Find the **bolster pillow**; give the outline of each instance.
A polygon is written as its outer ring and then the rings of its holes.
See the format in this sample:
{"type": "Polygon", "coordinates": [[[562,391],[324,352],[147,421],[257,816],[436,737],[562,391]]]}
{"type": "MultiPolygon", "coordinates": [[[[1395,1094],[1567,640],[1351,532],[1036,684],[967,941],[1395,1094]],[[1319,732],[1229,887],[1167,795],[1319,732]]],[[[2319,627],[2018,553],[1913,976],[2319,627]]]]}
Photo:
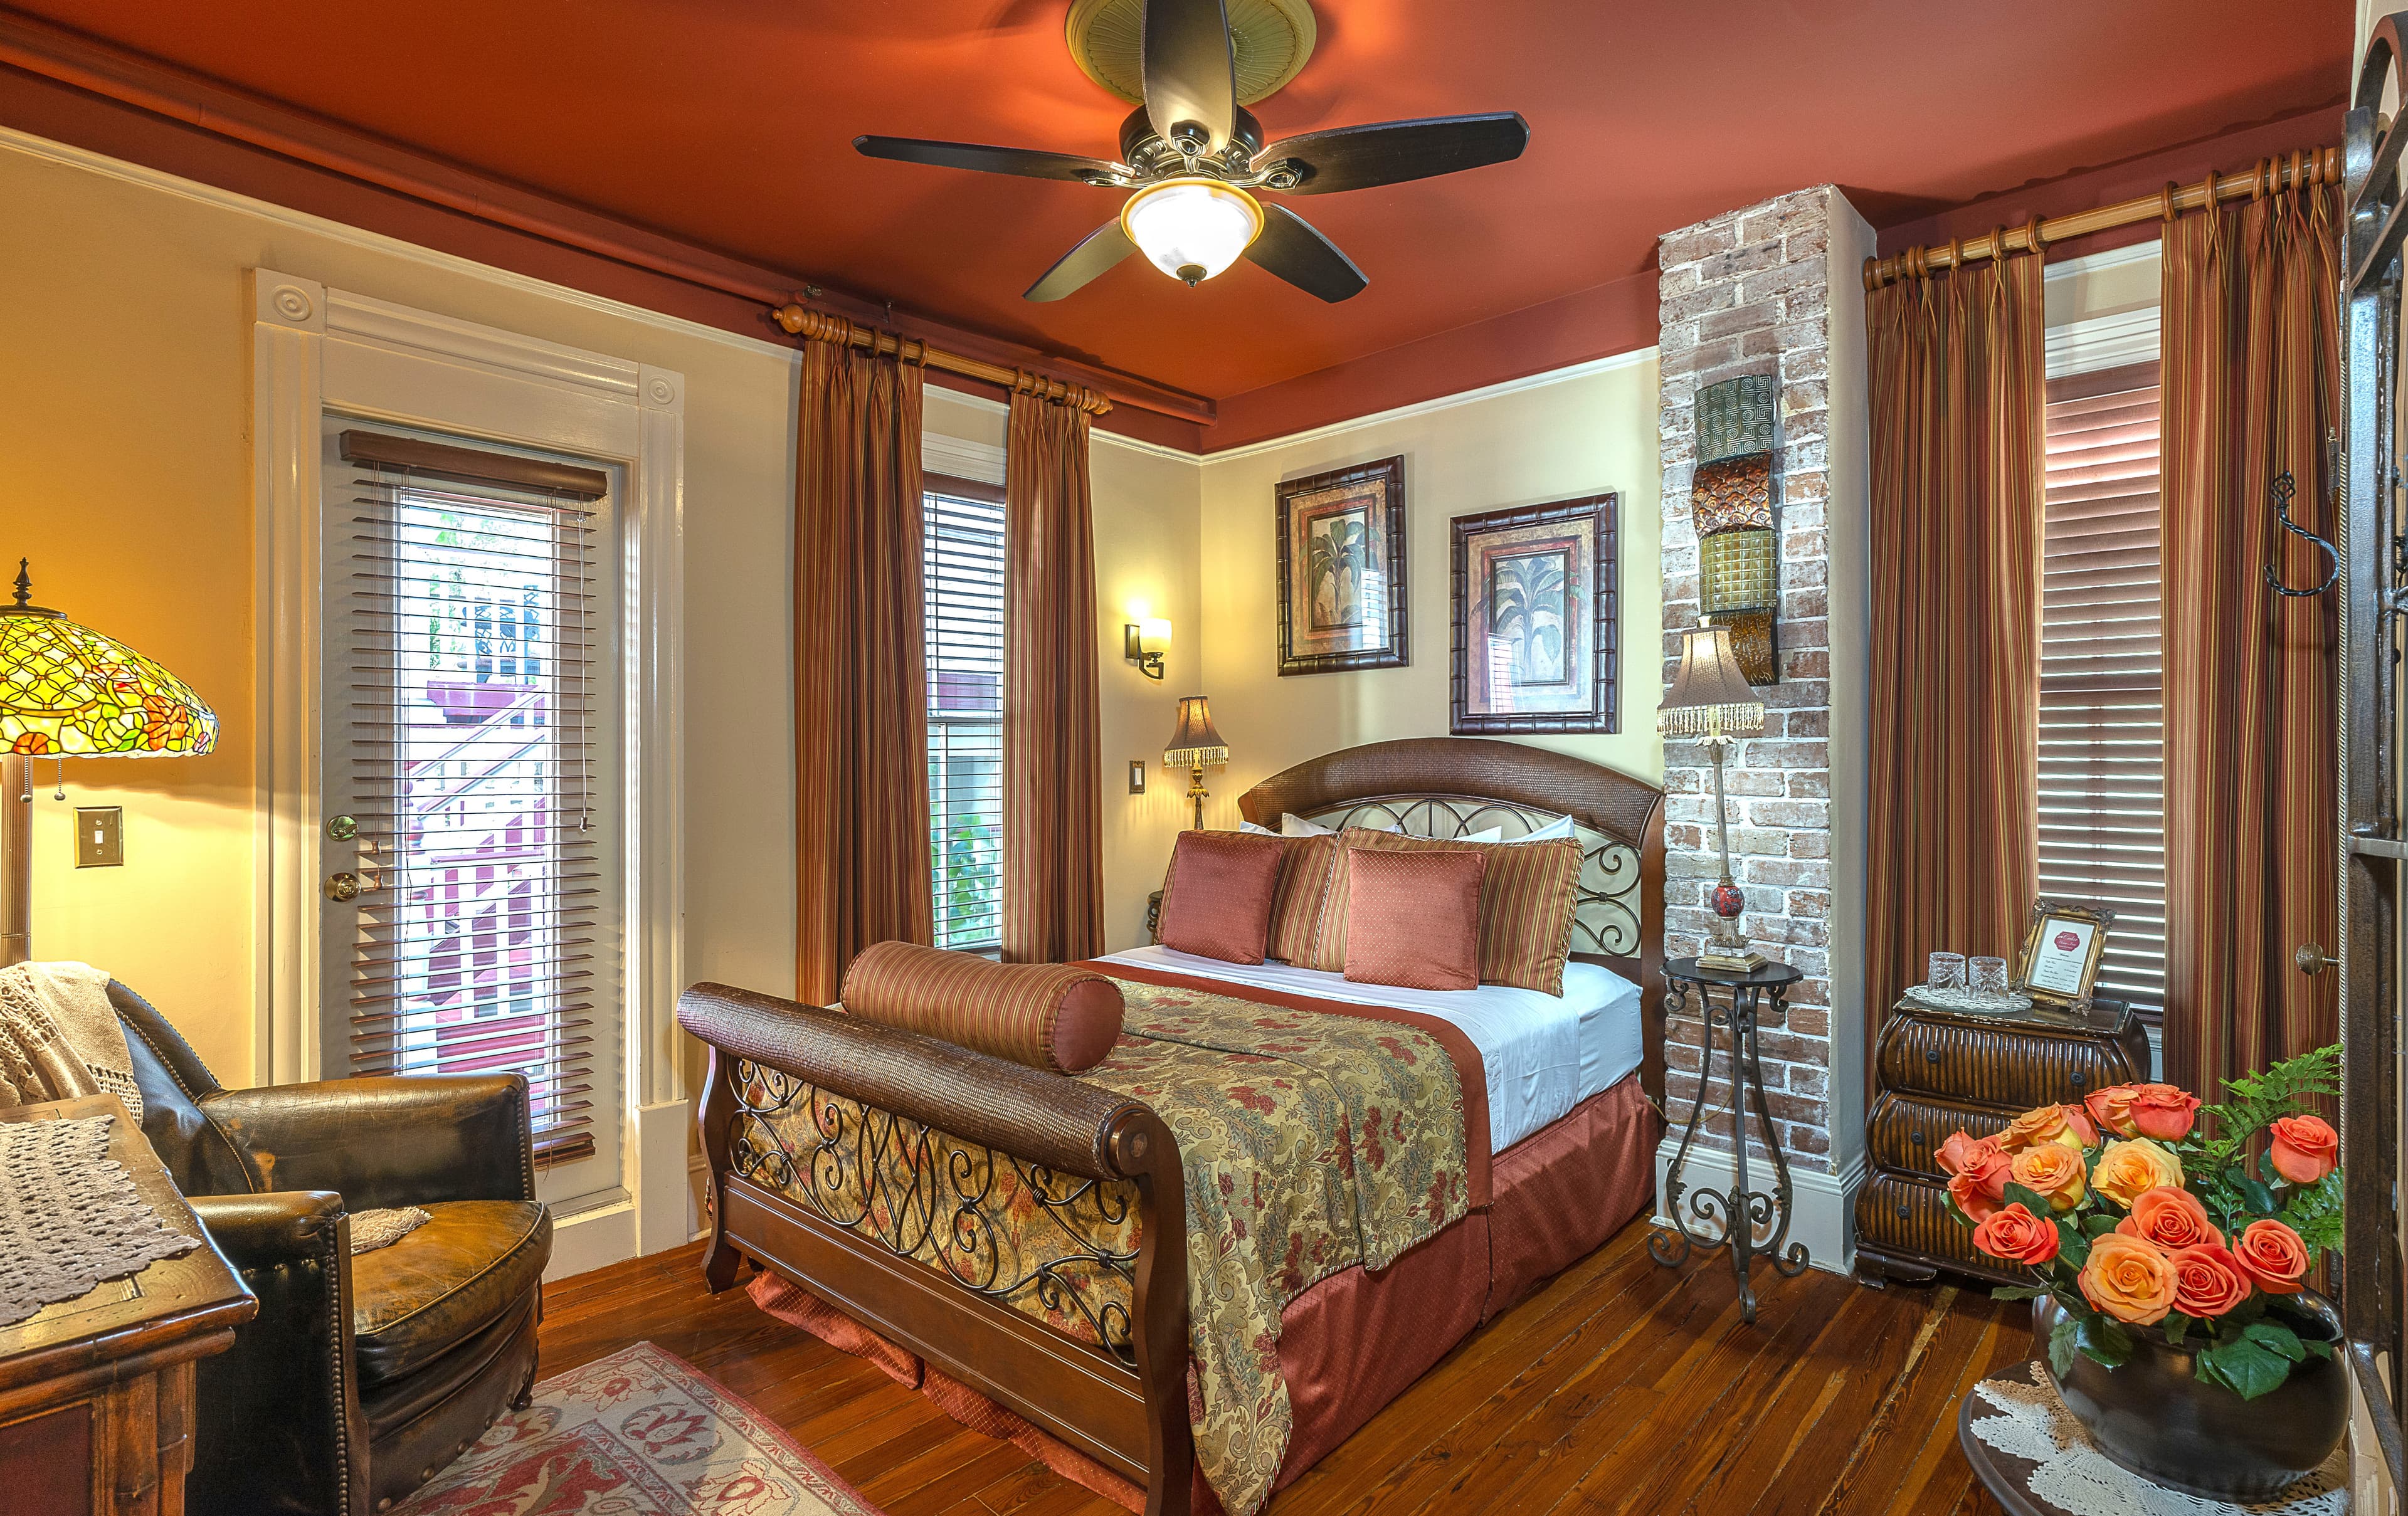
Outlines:
{"type": "Polygon", "coordinates": [[[927,1035],[1016,1064],[1064,1074],[1076,1074],[1103,1061],[1120,1036],[1125,1004],[1118,985],[1099,973],[1065,965],[1002,965],[979,956],[890,940],[867,949],[853,961],[841,987],[842,1008],[864,1019],[927,1035]]]}

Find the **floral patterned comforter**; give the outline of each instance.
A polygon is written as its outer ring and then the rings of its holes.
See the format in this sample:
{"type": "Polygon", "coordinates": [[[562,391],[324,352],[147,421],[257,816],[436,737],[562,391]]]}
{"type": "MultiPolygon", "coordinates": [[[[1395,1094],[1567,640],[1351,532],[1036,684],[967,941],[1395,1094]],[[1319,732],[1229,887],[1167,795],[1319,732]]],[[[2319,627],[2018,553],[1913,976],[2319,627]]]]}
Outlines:
{"type": "MultiPolygon", "coordinates": [[[[1469,1210],[1464,1094],[1456,1068],[1435,1037],[1414,1027],[1339,1013],[1271,1007],[1201,989],[1124,980],[1124,1033],[1111,1058],[1081,1078],[1150,1105],[1176,1134],[1184,1162],[1192,1363],[1190,1411],[1200,1468],[1231,1516],[1250,1516],[1268,1499],[1290,1439],[1292,1412],[1277,1353],[1283,1308],[1312,1284],[1354,1264],[1380,1270],[1469,1210]]],[[[1126,1352],[1132,1294],[1125,1273],[1141,1243],[1134,1186],[1056,1175],[820,1093],[740,1123],[736,1138],[761,1159],[753,1177],[989,1295],[1080,1338],[1126,1352]]]]}

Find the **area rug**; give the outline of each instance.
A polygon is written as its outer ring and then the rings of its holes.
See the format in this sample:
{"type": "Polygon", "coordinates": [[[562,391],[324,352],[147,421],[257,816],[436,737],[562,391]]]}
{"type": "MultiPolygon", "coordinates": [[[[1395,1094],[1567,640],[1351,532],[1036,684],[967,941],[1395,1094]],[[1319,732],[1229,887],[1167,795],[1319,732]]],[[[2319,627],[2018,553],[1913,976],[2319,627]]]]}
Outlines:
{"type": "Polygon", "coordinates": [[[392,1512],[391,1516],[882,1516],[878,1509],[755,1409],[683,1361],[646,1341],[538,1384],[531,1409],[497,1423],[449,1468],[392,1512]]]}

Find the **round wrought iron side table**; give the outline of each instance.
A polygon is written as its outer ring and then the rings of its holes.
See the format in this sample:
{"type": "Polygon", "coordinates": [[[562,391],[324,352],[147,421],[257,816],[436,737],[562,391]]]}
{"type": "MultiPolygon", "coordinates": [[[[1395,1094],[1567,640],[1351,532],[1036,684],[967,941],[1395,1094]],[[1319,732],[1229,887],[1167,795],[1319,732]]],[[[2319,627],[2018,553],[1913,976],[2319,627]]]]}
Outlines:
{"type": "Polygon", "coordinates": [[[1759,1018],[1784,1020],[1787,989],[1802,978],[1799,969],[1771,963],[1745,974],[1701,968],[1695,957],[1666,960],[1667,1016],[1687,1011],[1693,996],[1706,1033],[1698,1094],[1665,1181],[1663,1212],[1671,1225],[1650,1234],[1647,1251],[1658,1265],[1679,1267],[1695,1251],[1728,1248],[1745,1322],[1755,1321],[1756,1301],[1749,1279],[1750,1259],[1760,1252],[1785,1277],[1796,1277],[1810,1265],[1804,1244],[1785,1242],[1792,1213],[1792,1188],[1785,1159],[1769,1115],[1762,1084],[1757,1037],[1759,1018]],[[1724,1030],[1729,1077],[1733,1186],[1728,1192],[1702,1188],[1690,1194],[1684,1177],[1685,1166],[1704,1117],[1712,1084],[1716,1026],[1724,1030]],[[1776,1182],[1770,1194],[1751,1190],[1744,1124],[1751,1096],[1776,1182]],[[1688,1194],[1690,1219],[1680,1213],[1684,1194],[1688,1194]],[[1770,1229],[1759,1241],[1757,1228],[1770,1229]]]}

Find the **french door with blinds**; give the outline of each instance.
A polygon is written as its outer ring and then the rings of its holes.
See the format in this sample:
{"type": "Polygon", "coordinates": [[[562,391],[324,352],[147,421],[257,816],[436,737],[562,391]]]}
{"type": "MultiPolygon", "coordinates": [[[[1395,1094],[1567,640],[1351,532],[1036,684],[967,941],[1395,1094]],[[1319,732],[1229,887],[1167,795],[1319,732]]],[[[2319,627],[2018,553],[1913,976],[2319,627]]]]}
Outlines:
{"type": "Polygon", "coordinates": [[[351,1075],[523,1074],[529,1081],[542,1194],[556,1203],[615,1186],[621,1166],[622,1044],[619,582],[609,471],[577,461],[551,459],[329,422],[324,469],[324,934],[320,949],[323,1069],[351,1075]]]}

